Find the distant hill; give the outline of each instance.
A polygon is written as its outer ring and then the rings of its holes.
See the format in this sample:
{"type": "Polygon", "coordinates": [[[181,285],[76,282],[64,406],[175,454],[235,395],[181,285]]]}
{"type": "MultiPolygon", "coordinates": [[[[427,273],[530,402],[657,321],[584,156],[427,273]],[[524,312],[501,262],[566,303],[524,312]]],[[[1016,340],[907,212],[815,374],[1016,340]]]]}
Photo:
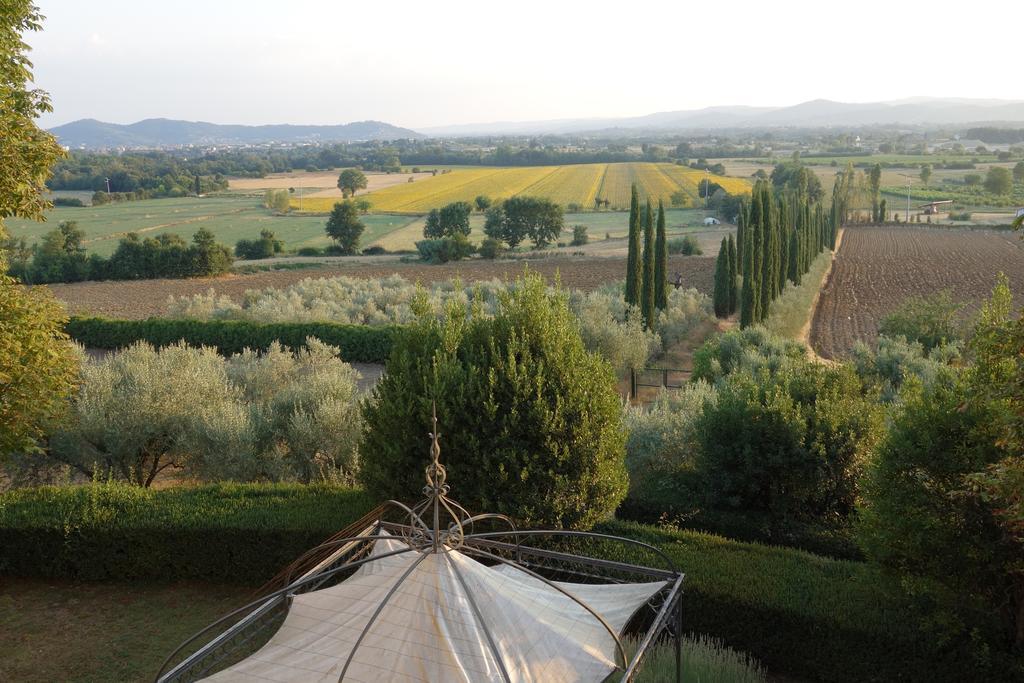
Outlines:
{"type": "Polygon", "coordinates": [[[366,121],[337,125],[228,125],[157,118],[144,120],[131,124],[117,124],[88,119],[79,120],[50,129],[63,145],[74,148],[150,147],[170,147],[186,145],[230,145],[272,143],[344,142],[422,138],[422,134],[379,121],[366,121]]]}
{"type": "Polygon", "coordinates": [[[574,119],[543,121],[470,124],[425,128],[420,131],[432,136],[500,135],[504,133],[517,134],[551,134],[619,131],[626,133],[645,131],[655,132],[736,128],[817,127],[880,125],[957,125],[991,123],[1024,123],[1024,102],[1019,101],[916,97],[898,101],[867,103],[845,103],[820,99],[785,107],[718,106],[701,109],[663,112],[638,117],[574,119]]]}

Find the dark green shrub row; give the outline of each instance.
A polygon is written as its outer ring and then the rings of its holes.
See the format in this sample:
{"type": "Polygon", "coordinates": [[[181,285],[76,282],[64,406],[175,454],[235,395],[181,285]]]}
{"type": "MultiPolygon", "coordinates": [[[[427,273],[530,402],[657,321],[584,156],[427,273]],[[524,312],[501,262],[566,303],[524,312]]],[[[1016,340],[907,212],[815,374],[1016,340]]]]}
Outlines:
{"type": "MultiPolygon", "coordinates": [[[[950,612],[936,606],[947,599],[918,581],[914,598],[901,588],[898,579],[867,563],[828,559],[798,550],[737,542],[720,537],[688,531],[671,531],[625,522],[603,524],[598,530],[651,543],[665,551],[685,574],[683,623],[688,631],[714,635],[733,648],[750,653],[764,663],[769,671],[804,680],[827,681],[1024,681],[1024,661],[989,644],[999,642],[999,625],[982,611],[970,625],[948,617],[950,612]]],[[[610,552],[617,559],[649,562],[649,554],[634,558],[610,552]]]]}
{"type": "MultiPolygon", "coordinates": [[[[948,620],[935,607],[936,596],[919,583],[912,599],[895,580],[870,564],[827,559],[797,550],[743,543],[701,533],[663,530],[631,523],[611,522],[598,527],[600,531],[633,538],[660,546],[687,575],[684,593],[684,617],[687,630],[713,635],[763,661],[771,672],[816,681],[885,681],[1020,680],[1021,662],[996,648],[982,649],[993,626],[982,617],[972,625],[948,620]]],[[[0,574],[82,579],[213,580],[259,585],[299,555],[369,511],[375,503],[361,490],[293,485],[216,485],[153,491],[120,484],[24,489],[0,495],[0,574]]],[[[615,559],[648,564],[649,554],[623,554],[619,546],[589,545],[590,551],[615,559]]]]}
{"type": "Polygon", "coordinates": [[[195,579],[260,584],[310,548],[362,516],[374,506],[367,495],[360,490],[292,484],[232,484],[152,490],[125,484],[111,484],[23,489],[0,495],[0,575],[59,577],[87,580],[155,579],[195,579]]]}
{"type": "Polygon", "coordinates": [[[190,345],[215,347],[221,354],[227,355],[241,352],[245,349],[266,350],[275,340],[290,348],[300,348],[308,337],[313,337],[341,349],[341,359],[351,362],[385,363],[395,337],[401,326],[367,326],[324,322],[310,323],[279,323],[263,324],[247,321],[223,320],[182,320],[159,318],[140,320],[127,320],[90,317],[73,317],[69,321],[65,329],[71,338],[88,348],[109,349],[122,348],[138,341],[146,341],[156,346],[164,346],[183,341],[190,345]]]}

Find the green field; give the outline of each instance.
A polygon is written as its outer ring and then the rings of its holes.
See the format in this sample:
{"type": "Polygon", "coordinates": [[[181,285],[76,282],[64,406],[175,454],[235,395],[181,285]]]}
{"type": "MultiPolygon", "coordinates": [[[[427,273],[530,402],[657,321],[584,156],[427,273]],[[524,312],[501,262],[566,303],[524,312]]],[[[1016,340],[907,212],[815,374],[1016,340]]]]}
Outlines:
{"type": "MultiPolygon", "coordinates": [[[[9,219],[4,222],[13,237],[26,237],[30,243],[36,242],[44,233],[56,227],[62,221],[76,221],[86,234],[86,249],[107,256],[116,249],[118,241],[129,232],[137,232],[143,237],[166,233],[178,234],[187,240],[202,226],[212,231],[220,242],[233,246],[239,239],[256,239],[262,229],[271,229],[289,250],[307,246],[326,246],[331,242],[324,232],[325,220],[324,216],[275,216],[261,206],[259,199],[216,197],[142,200],[91,207],[57,207],[48,212],[46,223],[9,219]]],[[[416,219],[408,216],[369,215],[362,217],[366,227],[362,242],[367,245],[392,231],[402,228],[416,219]]]]}
{"type": "MultiPolygon", "coordinates": [[[[324,230],[326,218],[321,215],[275,215],[262,207],[258,199],[248,198],[214,197],[140,200],[92,207],[57,207],[48,212],[47,221],[42,223],[10,218],[4,223],[15,238],[26,237],[30,244],[38,241],[43,234],[53,229],[62,221],[76,221],[86,234],[85,246],[89,252],[110,256],[123,236],[134,231],[144,237],[167,233],[177,234],[188,240],[202,226],[212,231],[219,242],[232,246],[240,239],[255,239],[263,229],[271,229],[290,251],[307,246],[323,247],[331,243],[324,230]]],[[[423,236],[424,219],[420,216],[385,214],[369,214],[361,217],[366,227],[361,241],[363,247],[377,244],[391,250],[411,250],[423,236]]],[[[566,229],[559,241],[569,241],[572,237],[572,225],[586,224],[591,241],[604,239],[605,235],[622,238],[627,232],[627,214],[607,211],[565,214],[566,229]]],[[[669,232],[677,232],[681,228],[700,225],[706,213],[695,209],[668,209],[666,213],[669,232]]],[[[476,213],[471,217],[472,239],[478,243],[483,237],[483,214],[476,213]]]]}

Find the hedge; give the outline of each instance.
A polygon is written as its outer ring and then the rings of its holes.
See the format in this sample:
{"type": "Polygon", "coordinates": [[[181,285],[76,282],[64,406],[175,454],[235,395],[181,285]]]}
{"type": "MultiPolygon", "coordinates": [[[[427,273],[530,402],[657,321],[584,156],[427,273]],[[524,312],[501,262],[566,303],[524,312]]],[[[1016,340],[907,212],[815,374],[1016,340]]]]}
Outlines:
{"type": "Polygon", "coordinates": [[[362,490],[292,484],[227,484],[154,490],[110,482],[96,485],[21,489],[0,495],[0,574],[93,580],[154,579],[197,579],[260,585],[297,557],[371,510],[375,505],[362,490]]]}
{"type": "Polygon", "coordinates": [[[152,318],[141,320],[128,320],[93,317],[72,317],[66,325],[66,331],[72,338],[88,348],[115,349],[126,347],[138,341],[146,341],[156,346],[166,346],[182,340],[191,345],[215,347],[223,356],[238,353],[245,349],[266,350],[275,340],[290,348],[302,348],[307,338],[313,337],[341,349],[341,357],[349,362],[384,363],[389,355],[394,336],[402,329],[398,325],[370,326],[324,322],[306,323],[280,323],[262,324],[249,321],[227,320],[199,320],[152,318]]]}
{"type": "MultiPolygon", "coordinates": [[[[898,681],[1022,680],[1022,663],[997,647],[992,624],[981,614],[970,624],[961,623],[934,606],[935,596],[919,586],[911,598],[894,578],[867,563],[835,560],[792,549],[739,542],[697,532],[665,530],[633,523],[609,522],[598,530],[646,541],[663,549],[687,575],[684,591],[684,617],[686,630],[713,635],[763,661],[772,673],[816,681],[898,681]]],[[[259,585],[300,554],[369,511],[375,503],[362,490],[294,485],[219,485],[151,491],[116,483],[73,487],[44,487],[0,494],[0,574],[85,579],[201,579],[259,585]]],[[[607,558],[645,562],[648,558],[633,557],[608,547],[607,558]]]]}

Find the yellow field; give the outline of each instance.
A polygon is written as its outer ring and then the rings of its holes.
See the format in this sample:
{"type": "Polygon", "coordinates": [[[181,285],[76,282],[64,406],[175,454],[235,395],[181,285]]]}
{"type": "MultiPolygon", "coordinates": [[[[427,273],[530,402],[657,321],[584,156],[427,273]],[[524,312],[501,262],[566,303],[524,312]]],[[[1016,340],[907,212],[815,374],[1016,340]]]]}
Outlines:
{"type": "MultiPolygon", "coordinates": [[[[455,201],[473,201],[479,194],[495,199],[503,199],[518,195],[545,197],[564,206],[575,203],[586,209],[592,209],[596,198],[607,199],[612,209],[625,209],[629,207],[631,184],[637,184],[642,200],[649,196],[655,203],[660,199],[670,206],[672,194],[683,190],[695,203],[698,198],[698,184],[705,176],[705,172],[666,163],[618,163],[528,167],[462,169],[377,190],[365,195],[372,203],[372,211],[379,212],[420,214],[455,201]]],[[[750,183],[745,179],[711,175],[710,179],[733,194],[750,191],[750,183]]],[[[327,212],[338,199],[333,197],[308,197],[303,199],[303,210],[327,212]]]]}

